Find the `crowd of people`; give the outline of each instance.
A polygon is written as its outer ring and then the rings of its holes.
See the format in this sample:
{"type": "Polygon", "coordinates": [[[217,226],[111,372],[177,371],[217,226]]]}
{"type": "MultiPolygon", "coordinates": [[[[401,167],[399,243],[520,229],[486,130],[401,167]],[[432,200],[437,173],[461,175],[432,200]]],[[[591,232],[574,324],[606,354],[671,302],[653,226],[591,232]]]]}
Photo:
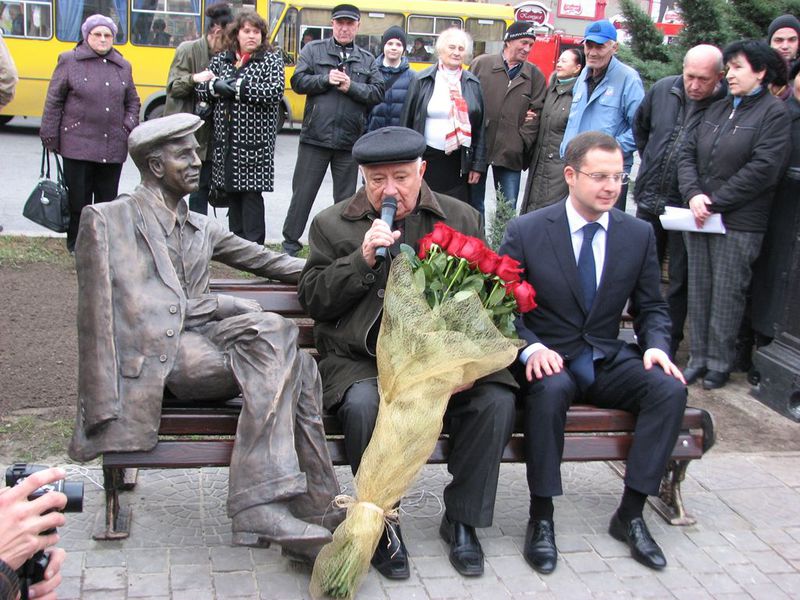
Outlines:
{"type": "MultiPolygon", "coordinates": [[[[678,433],[690,383],[713,389],[725,386],[749,335],[763,345],[775,336],[786,290],[789,252],[797,235],[797,183],[800,178],[800,21],[790,14],[776,18],[763,40],[738,40],[722,48],[701,44],[685,53],[682,73],[659,80],[646,93],[639,74],[617,58],[617,29],[605,19],[587,25],[582,47],[564,50],[549,81],[527,60],[537,33],[528,23],[514,22],[505,33],[501,52],[470,59],[473,44],[468,32],[452,27],[437,35],[435,63],[416,73],[408,62],[427,49],[418,37],[411,48],[401,27],[387,29],[377,58],[355,43],[361,17],[358,7],[342,3],[331,10],[331,37],[305,40],[290,85],[306,99],[290,205],[283,228],[283,253],[296,257],[316,194],[329,166],[334,182],[334,204],[312,219],[306,263],[279,254],[291,267],[301,303],[314,319],[324,406],[342,421],[347,458],[355,474],[374,429],[379,403],[375,346],[390,262],[377,259],[379,248],[396,257],[400,243],[414,244],[442,221],[468,235],[483,237],[486,176],[490,166],[497,196],[521,214],[509,224],[499,252],[518,260],[537,292],[538,308],[517,320],[517,334],[526,344],[514,364],[453,394],[446,413],[453,442],[440,534],[450,548],[450,562],[464,577],[483,574],[483,552],[475,528],[491,526],[501,453],[511,434],[515,402],[523,406],[530,505],[523,555],[534,570],[550,574],[557,566],[553,498],[563,493],[560,472],[567,409],[578,400],[627,410],[638,416],[621,501],[609,524],[609,534],[628,545],[634,559],[656,570],[667,562],[641,516],[647,495],[655,495],[678,433]],[[668,206],[690,209],[695,231],[665,231],[659,218],[668,206]],[[626,305],[634,320],[638,347],[618,340],[619,322],[626,305]],[[625,213],[629,177],[637,151],[641,160],[633,191],[637,217],[625,213]],[[682,373],[674,363],[688,318],[688,366],[682,373]],[[700,231],[713,214],[721,215],[727,232],[721,235],[700,231]],[[383,200],[397,199],[393,224],[380,219],[383,200]],[[661,273],[668,261],[668,299],[661,296],[661,273]],[[520,202],[521,172],[529,171],[520,202]]],[[[118,205],[129,212],[146,203],[153,227],[146,235],[164,237],[185,295],[202,294],[204,278],[192,285],[179,255],[211,250],[183,247],[178,229],[214,230],[211,241],[249,257],[265,254],[264,192],[273,190],[275,144],[285,77],[282,54],[268,43],[267,24],[258,14],[217,4],[208,8],[206,36],[178,46],[166,90],[173,131],[143,126],[131,139],[131,153],[143,174],[143,186],[118,205]],[[206,213],[210,196],[227,204],[230,234],[192,213],[206,213]],[[180,165],[197,174],[198,186],[174,178],[180,165]],[[169,157],[149,146],[160,136],[171,148],[169,157]],[[194,188],[187,212],[181,200],[183,189],[194,188]]],[[[110,18],[94,14],[82,25],[83,41],[60,57],[49,88],[41,130],[43,145],[63,155],[73,217],[66,245],[73,251],[84,207],[114,199],[131,132],[137,125],[139,105],[128,62],[112,47],[117,26],[110,18]]],[[[310,531],[288,505],[263,509],[240,489],[234,497],[234,543],[257,545],[291,535],[316,541],[329,538],[322,525],[310,531]]],[[[78,250],[84,268],[105,251],[109,262],[125,258],[123,237],[136,233],[113,222],[114,210],[92,208],[78,250]],[[100,232],[119,227],[112,244],[100,232]]],[[[387,579],[409,578],[408,553],[397,521],[388,523],[371,563],[387,579]]],[[[250,376],[238,382],[247,406],[292,405],[296,398],[267,397],[250,376]]],[[[56,584],[61,556],[56,555],[42,594],[56,584]]],[[[88,456],[104,450],[75,431],[88,456]]],[[[239,316],[258,311],[248,304],[239,316]]],[[[0,503],[17,499],[4,492],[0,503]]]]}

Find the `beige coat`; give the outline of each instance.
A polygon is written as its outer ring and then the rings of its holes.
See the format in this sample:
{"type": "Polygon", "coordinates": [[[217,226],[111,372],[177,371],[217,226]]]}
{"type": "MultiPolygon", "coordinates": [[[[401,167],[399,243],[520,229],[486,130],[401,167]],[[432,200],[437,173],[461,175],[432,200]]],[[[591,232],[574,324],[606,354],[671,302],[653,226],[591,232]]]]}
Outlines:
{"type": "Polygon", "coordinates": [[[484,122],[488,164],[495,165],[520,172],[527,167],[535,145],[539,124],[538,116],[542,108],[546,90],[546,81],[539,68],[526,61],[517,77],[510,81],[504,65],[502,54],[480,55],[470,64],[470,69],[480,81],[484,104],[484,122]],[[525,117],[529,109],[534,111],[537,116],[526,122],[525,117]]]}

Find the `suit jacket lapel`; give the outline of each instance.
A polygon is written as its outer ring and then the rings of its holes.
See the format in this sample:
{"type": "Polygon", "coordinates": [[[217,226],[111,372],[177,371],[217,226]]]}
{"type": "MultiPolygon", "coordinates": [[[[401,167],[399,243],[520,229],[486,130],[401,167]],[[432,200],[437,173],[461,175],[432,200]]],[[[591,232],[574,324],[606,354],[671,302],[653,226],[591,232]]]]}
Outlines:
{"type": "Polygon", "coordinates": [[[586,315],[586,310],[584,305],[583,294],[579,278],[566,214],[565,205],[562,200],[561,210],[552,218],[547,230],[550,241],[561,271],[564,276],[581,311],[586,315]]]}
{"type": "Polygon", "coordinates": [[[145,201],[138,193],[142,190],[137,189],[131,196],[136,203],[139,215],[136,224],[138,230],[147,244],[153,256],[157,271],[162,281],[178,295],[183,295],[182,289],[173,265],[169,257],[169,253],[163,235],[153,235],[150,231],[158,231],[159,224],[146,215],[152,215],[151,211],[145,209],[142,205],[145,201]]]}

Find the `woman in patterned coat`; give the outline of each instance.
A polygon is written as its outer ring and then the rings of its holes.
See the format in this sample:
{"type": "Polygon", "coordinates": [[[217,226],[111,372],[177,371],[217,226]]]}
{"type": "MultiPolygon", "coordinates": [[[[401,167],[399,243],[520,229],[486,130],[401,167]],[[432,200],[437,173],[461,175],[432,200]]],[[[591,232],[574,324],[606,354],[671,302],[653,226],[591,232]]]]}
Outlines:
{"type": "Polygon", "coordinates": [[[212,188],[224,191],[229,203],[228,221],[231,232],[245,239],[261,244],[265,242],[265,221],[262,191],[273,191],[274,169],[274,154],[280,106],[284,89],[284,65],[280,54],[268,44],[266,21],[254,11],[243,11],[238,14],[228,28],[229,48],[213,57],[208,68],[216,77],[210,81],[198,84],[196,88],[200,99],[213,103],[214,109],[213,115],[212,188]]]}

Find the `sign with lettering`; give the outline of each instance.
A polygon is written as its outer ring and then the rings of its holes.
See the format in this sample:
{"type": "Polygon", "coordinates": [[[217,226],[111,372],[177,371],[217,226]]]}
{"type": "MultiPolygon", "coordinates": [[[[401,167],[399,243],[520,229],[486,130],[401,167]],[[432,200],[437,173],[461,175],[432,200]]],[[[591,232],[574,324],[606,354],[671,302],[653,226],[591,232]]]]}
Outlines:
{"type": "Polygon", "coordinates": [[[596,0],[558,0],[558,17],[564,17],[582,19],[593,20],[596,18],[597,10],[597,4],[596,0]]]}

